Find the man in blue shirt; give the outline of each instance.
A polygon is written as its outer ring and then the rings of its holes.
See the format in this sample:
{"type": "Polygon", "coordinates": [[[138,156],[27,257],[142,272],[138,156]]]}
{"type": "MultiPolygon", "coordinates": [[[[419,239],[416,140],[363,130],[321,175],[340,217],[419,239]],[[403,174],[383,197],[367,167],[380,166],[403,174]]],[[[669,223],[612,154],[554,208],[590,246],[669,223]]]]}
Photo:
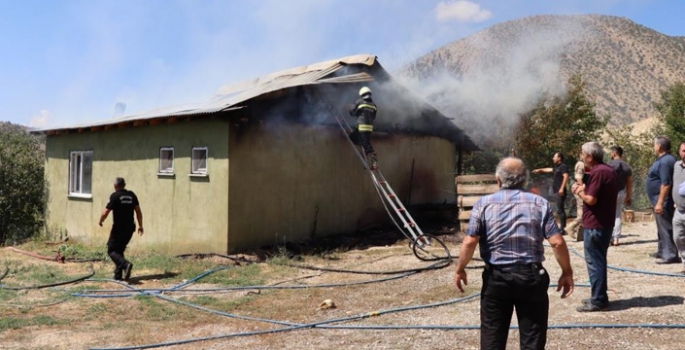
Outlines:
{"type": "Polygon", "coordinates": [[[656,264],[667,264],[678,263],[681,261],[673,238],[673,230],[672,221],[674,214],[674,203],[671,194],[671,190],[673,182],[674,165],[677,159],[670,153],[671,149],[671,141],[665,136],[657,136],[654,141],[654,151],[657,158],[649,170],[646,181],[646,191],[654,210],[656,221],[658,236],[658,251],[650,256],[657,257],[656,264]]]}
{"type": "Polygon", "coordinates": [[[512,315],[515,307],[518,319],[521,349],[545,349],[549,307],[548,288],[551,279],[542,265],[544,258],[543,240],[547,239],[553,248],[556,259],[562,270],[562,275],[559,279],[557,291],[563,290],[561,297],[565,298],[573,292],[574,280],[567,247],[562,235],[562,231],[556,224],[549,202],[542,197],[522,191],[526,178],[525,166],[521,160],[516,158],[504,158],[497,166],[496,175],[500,190],[492,195],[484,196],[474,205],[469,224],[462,246],[455,276],[455,285],[463,293],[462,283],[467,284],[466,266],[472,258],[476,246],[480,244],[480,256],[487,264],[482,276],[483,284],[481,295],[481,349],[505,349],[512,315]]]}

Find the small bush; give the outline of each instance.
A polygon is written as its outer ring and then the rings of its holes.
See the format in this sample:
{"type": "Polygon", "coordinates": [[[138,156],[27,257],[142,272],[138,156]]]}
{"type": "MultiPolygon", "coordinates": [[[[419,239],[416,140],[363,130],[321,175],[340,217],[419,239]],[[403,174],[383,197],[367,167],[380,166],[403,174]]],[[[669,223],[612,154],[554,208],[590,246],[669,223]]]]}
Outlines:
{"type": "Polygon", "coordinates": [[[37,234],[43,224],[45,205],[45,194],[43,138],[31,135],[22,127],[6,123],[0,123],[0,180],[0,233],[0,245],[13,244],[23,241],[37,234]]]}

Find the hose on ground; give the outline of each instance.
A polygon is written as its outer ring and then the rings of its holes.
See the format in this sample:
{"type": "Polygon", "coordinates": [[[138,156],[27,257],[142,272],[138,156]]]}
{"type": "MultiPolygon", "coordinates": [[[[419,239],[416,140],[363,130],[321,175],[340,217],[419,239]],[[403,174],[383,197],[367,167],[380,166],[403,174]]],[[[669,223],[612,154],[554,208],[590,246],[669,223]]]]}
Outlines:
{"type": "MultiPolygon", "coordinates": [[[[626,268],[607,264],[607,268],[618,271],[634,273],[648,275],[670,277],[685,278],[685,274],[663,272],[626,268]]],[[[568,249],[575,255],[584,258],[584,254],[583,254],[574,248],[569,247],[568,249]]]]}
{"type": "Polygon", "coordinates": [[[303,285],[277,286],[242,286],[215,288],[185,289],[166,288],[158,289],[133,289],[136,293],[126,290],[85,290],[80,293],[75,293],[71,295],[78,297],[97,298],[131,297],[136,295],[141,292],[150,294],[173,293],[196,293],[219,292],[224,292],[248,290],[277,290],[300,289],[327,288],[342,287],[379,283],[404,278],[417,273],[418,272],[407,272],[409,273],[384,278],[365,281],[343,283],[331,284],[303,285]],[[98,294],[100,293],[119,293],[117,294],[98,294]]]}
{"type": "Polygon", "coordinates": [[[416,268],[390,271],[377,271],[357,270],[341,269],[320,267],[316,266],[299,264],[284,264],[284,266],[309,270],[330,272],[345,273],[356,274],[379,275],[390,275],[407,273],[412,272],[421,272],[431,270],[435,270],[445,268],[451,264],[451,259],[445,259],[438,262],[425,267],[416,268]]]}
{"type": "Polygon", "coordinates": [[[88,259],[68,258],[61,257],[60,255],[53,257],[43,255],[36,253],[23,250],[13,247],[5,247],[9,250],[16,253],[47,261],[60,262],[72,262],[77,263],[96,262],[100,262],[104,259],[92,258],[88,259]]]}
{"type": "Polygon", "coordinates": [[[233,261],[239,265],[242,263],[253,263],[247,259],[234,257],[227,255],[216,253],[191,253],[189,254],[184,254],[176,255],[177,258],[185,259],[188,258],[198,258],[200,259],[210,257],[219,257],[227,259],[233,261]]]}
{"type": "Polygon", "coordinates": [[[418,237],[416,241],[410,244],[413,253],[419,260],[426,261],[434,261],[447,259],[451,261],[452,259],[451,253],[449,249],[442,240],[433,235],[429,234],[423,234],[418,237]],[[421,239],[439,243],[438,244],[442,247],[446,254],[445,256],[435,256],[434,254],[426,252],[427,251],[416,242],[423,240],[421,239]],[[419,251],[426,253],[434,257],[425,257],[419,254],[419,251]],[[417,252],[417,247],[419,250],[417,252]]]}
{"type": "Polygon", "coordinates": [[[73,279],[54,283],[39,285],[22,287],[20,286],[14,286],[0,285],[0,289],[13,290],[29,290],[40,289],[59,286],[64,285],[75,283],[86,280],[94,275],[95,271],[91,265],[91,272],[87,275],[83,276],[73,279]]]}

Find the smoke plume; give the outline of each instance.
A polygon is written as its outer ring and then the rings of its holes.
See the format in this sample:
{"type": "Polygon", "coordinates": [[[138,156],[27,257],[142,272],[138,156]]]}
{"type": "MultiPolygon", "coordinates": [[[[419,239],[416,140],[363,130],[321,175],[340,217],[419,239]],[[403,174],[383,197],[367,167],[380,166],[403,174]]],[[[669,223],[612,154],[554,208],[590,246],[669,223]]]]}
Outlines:
{"type": "Polygon", "coordinates": [[[544,96],[556,96],[565,93],[565,84],[568,78],[562,71],[561,64],[564,57],[573,53],[574,43],[583,37],[593,33],[574,17],[545,17],[534,18],[535,26],[523,26],[519,23],[509,22],[482,31],[470,37],[437,50],[404,68],[399,75],[403,83],[449,117],[478,143],[482,144],[498,134],[509,132],[516,123],[520,114],[528,111],[544,96]],[[493,135],[493,128],[501,130],[493,135]]]}

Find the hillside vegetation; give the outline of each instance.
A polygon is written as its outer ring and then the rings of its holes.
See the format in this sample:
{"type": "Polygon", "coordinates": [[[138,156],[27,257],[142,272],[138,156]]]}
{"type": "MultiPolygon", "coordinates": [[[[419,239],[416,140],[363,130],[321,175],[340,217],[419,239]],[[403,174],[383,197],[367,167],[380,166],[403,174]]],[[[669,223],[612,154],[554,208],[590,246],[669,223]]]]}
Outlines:
{"type": "MultiPolygon", "coordinates": [[[[485,73],[496,83],[498,77],[516,93],[520,82],[532,81],[543,90],[551,90],[574,74],[581,74],[587,86],[587,91],[597,104],[596,111],[600,114],[611,114],[611,125],[624,125],[659,115],[652,103],[660,101],[660,92],[677,82],[685,79],[685,38],[668,36],[624,18],[600,15],[584,15],[566,16],[544,15],[524,18],[498,24],[433,51],[413,62],[402,70],[403,75],[420,81],[448,72],[452,77],[465,83],[470,79],[480,79],[485,73]]],[[[454,106],[438,91],[432,91],[432,96],[426,96],[428,100],[448,113],[454,113],[454,106]]],[[[519,113],[526,110],[513,111],[519,113]]]]}

